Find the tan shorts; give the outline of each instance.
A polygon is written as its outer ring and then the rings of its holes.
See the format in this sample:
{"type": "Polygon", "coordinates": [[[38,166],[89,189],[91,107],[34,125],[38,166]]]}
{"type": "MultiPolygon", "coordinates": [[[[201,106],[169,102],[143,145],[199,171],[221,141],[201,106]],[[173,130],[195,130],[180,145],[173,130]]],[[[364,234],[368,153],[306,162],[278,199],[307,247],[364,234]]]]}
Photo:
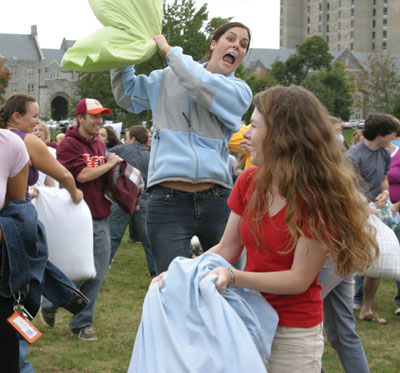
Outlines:
{"type": "Polygon", "coordinates": [[[312,328],[299,328],[278,326],[273,342],[270,356],[266,363],[268,373],[299,373],[303,372],[310,373],[320,373],[321,369],[321,362],[324,348],[323,327],[323,322],[312,328]]]}

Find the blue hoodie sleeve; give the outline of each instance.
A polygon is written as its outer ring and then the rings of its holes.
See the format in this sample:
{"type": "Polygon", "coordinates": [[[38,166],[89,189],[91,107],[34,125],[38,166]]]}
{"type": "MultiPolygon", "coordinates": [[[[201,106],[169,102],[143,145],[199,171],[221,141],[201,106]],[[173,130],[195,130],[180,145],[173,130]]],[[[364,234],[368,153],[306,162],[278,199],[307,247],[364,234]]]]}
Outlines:
{"type": "Polygon", "coordinates": [[[240,128],[240,122],[242,117],[249,107],[252,99],[252,92],[248,85],[241,79],[235,78],[233,74],[229,76],[225,76],[221,74],[215,74],[207,71],[203,65],[193,61],[192,57],[183,54],[181,47],[173,47],[167,55],[167,62],[177,76],[179,81],[190,93],[194,100],[219,118],[226,127],[233,132],[237,132],[240,128]]]}
{"type": "Polygon", "coordinates": [[[157,102],[158,94],[163,73],[163,70],[154,70],[149,76],[141,75],[136,76],[134,66],[130,66],[122,69],[117,69],[111,70],[111,84],[115,100],[120,106],[133,113],[138,113],[150,109],[155,113],[157,102]]]}

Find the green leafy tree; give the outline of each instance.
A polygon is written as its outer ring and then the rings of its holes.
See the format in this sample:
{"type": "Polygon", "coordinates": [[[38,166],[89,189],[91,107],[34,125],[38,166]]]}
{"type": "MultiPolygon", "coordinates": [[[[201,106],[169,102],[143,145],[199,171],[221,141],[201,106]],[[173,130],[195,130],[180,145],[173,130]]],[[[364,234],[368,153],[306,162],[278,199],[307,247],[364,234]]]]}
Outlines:
{"type": "Polygon", "coordinates": [[[327,42],[321,37],[316,35],[308,38],[297,47],[296,53],[288,58],[285,62],[277,61],[271,66],[271,75],[282,85],[288,86],[292,84],[300,85],[308,76],[311,71],[315,71],[328,70],[333,57],[329,54],[327,42]]]}
{"type": "Polygon", "coordinates": [[[355,106],[361,108],[365,117],[371,112],[378,112],[392,114],[396,108],[400,93],[400,77],[398,63],[397,59],[392,55],[385,53],[377,53],[368,55],[366,62],[362,64],[362,72],[354,76],[355,82],[355,106]]]}
{"type": "Polygon", "coordinates": [[[302,82],[302,86],[313,92],[326,107],[331,114],[346,120],[348,120],[351,114],[351,109],[353,102],[351,79],[346,76],[345,67],[342,63],[338,62],[328,71],[325,71],[313,74],[302,82]]]}
{"type": "Polygon", "coordinates": [[[4,98],[2,97],[5,92],[6,88],[7,88],[8,84],[11,74],[10,70],[6,68],[4,68],[3,62],[4,61],[0,59],[0,103],[2,103],[4,102],[4,98]]]}

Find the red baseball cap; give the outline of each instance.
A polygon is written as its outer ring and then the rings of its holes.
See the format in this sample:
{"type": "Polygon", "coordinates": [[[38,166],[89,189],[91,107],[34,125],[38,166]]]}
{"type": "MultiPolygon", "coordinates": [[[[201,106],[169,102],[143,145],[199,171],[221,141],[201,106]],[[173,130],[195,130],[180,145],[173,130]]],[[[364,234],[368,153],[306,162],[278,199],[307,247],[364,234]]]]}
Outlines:
{"type": "Polygon", "coordinates": [[[98,100],[93,99],[89,98],[85,98],[80,101],[77,105],[76,110],[76,116],[77,116],[84,113],[97,114],[101,113],[106,114],[110,114],[111,110],[108,108],[104,108],[98,100]]]}

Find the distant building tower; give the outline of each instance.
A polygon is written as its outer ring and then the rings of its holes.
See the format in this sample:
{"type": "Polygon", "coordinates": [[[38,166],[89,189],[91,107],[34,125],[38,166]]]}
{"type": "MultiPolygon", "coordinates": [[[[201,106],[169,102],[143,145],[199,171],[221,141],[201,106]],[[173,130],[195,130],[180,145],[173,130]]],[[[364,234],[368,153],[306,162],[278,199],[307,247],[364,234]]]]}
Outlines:
{"type": "Polygon", "coordinates": [[[346,49],[359,52],[375,52],[386,51],[390,53],[400,53],[400,44],[397,38],[400,32],[400,24],[398,20],[400,16],[400,0],[281,0],[280,15],[280,47],[286,49],[293,49],[308,37],[314,35],[319,35],[329,42],[329,51],[342,51],[346,49]]]}

